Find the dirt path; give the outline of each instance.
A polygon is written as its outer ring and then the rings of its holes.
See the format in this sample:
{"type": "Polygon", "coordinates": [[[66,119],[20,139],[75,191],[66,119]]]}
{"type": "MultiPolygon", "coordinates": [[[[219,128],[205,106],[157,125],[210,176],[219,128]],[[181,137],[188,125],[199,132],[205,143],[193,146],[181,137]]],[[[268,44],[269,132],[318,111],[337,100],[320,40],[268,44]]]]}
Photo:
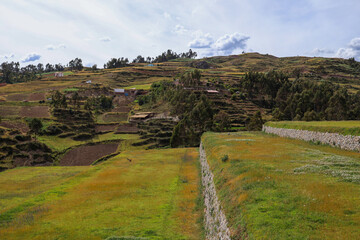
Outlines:
{"type": "Polygon", "coordinates": [[[204,216],[206,232],[206,239],[212,240],[221,239],[226,240],[230,240],[230,231],[227,225],[227,220],[225,215],[221,208],[220,202],[217,197],[216,190],[213,180],[213,175],[208,164],[206,157],[205,148],[204,150],[203,146],[201,142],[199,150],[200,157],[201,171],[203,190],[204,203],[205,207],[205,212],[204,216]]]}

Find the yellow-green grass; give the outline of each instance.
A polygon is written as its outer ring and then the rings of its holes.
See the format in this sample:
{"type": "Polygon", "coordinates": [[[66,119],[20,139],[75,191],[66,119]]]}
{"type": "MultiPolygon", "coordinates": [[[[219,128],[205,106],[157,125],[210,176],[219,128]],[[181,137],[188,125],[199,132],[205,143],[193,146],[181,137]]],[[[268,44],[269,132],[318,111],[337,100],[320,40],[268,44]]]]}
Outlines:
{"type": "Polygon", "coordinates": [[[96,119],[97,123],[114,123],[127,122],[128,118],[128,113],[120,112],[108,112],[97,116],[96,119]]]}
{"type": "MultiPolygon", "coordinates": [[[[8,189],[7,193],[11,201],[11,195],[20,191],[29,192],[28,184],[33,182],[33,188],[40,189],[50,189],[35,196],[25,196],[23,200],[13,204],[10,208],[1,211],[3,219],[0,229],[1,239],[104,239],[111,236],[125,236],[144,237],[148,239],[201,239],[201,225],[197,222],[202,213],[197,207],[196,203],[199,196],[198,180],[198,170],[196,166],[198,155],[197,149],[168,149],[164,150],[156,150],[129,152],[125,152],[98,166],[85,167],[73,169],[83,169],[79,173],[62,180],[55,180],[57,185],[52,188],[43,186],[53,179],[42,180],[42,171],[33,173],[33,168],[22,168],[0,173],[1,188],[10,188],[5,184],[17,181],[15,189],[8,189]],[[22,175],[20,180],[18,172],[22,175]]],[[[54,173],[63,174],[73,168],[47,167],[45,169],[55,169],[54,173]]],[[[4,201],[1,197],[0,201],[4,201]]]]}
{"type": "Polygon", "coordinates": [[[132,85],[124,88],[127,89],[131,89],[135,88],[136,89],[149,90],[152,84],[153,83],[148,83],[150,84],[146,84],[132,85]]]}
{"type": "Polygon", "coordinates": [[[71,147],[93,142],[93,143],[106,141],[119,140],[130,140],[134,141],[139,139],[139,135],[133,134],[116,134],[113,132],[108,132],[110,133],[100,134],[96,135],[93,139],[85,141],[77,141],[70,138],[61,138],[56,136],[52,136],[46,135],[38,136],[37,138],[40,142],[44,143],[53,150],[56,151],[63,151],[71,147]]]}
{"type": "Polygon", "coordinates": [[[228,219],[232,234],[238,236],[245,235],[249,239],[359,239],[360,233],[360,154],[324,146],[317,145],[302,141],[277,137],[259,132],[260,133],[238,133],[224,134],[206,133],[202,138],[206,150],[207,158],[214,175],[215,183],[218,193],[228,219]],[[228,160],[224,162],[222,158],[228,154],[228,160]]]}
{"type": "Polygon", "coordinates": [[[56,78],[58,79],[41,80],[37,80],[29,82],[19,83],[13,84],[9,84],[5,86],[0,88],[0,95],[4,94],[4,95],[20,93],[31,93],[45,91],[43,92],[48,92],[54,89],[60,89],[74,86],[77,84],[81,83],[81,80],[75,79],[67,80],[69,79],[61,78],[56,78]]]}
{"type": "Polygon", "coordinates": [[[282,121],[280,122],[268,122],[264,125],[268,126],[280,128],[295,129],[315,131],[322,132],[339,133],[345,135],[355,135],[360,136],[360,121],[311,121],[307,122],[303,121],[282,121]]]}

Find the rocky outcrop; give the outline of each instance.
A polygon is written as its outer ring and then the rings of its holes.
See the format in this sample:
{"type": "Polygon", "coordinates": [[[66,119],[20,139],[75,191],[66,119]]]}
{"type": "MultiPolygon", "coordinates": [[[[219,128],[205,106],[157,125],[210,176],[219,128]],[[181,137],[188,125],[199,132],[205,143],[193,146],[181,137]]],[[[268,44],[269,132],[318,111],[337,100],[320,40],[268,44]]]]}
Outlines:
{"type": "Polygon", "coordinates": [[[230,231],[227,226],[227,222],[226,217],[224,213],[221,209],[221,206],[216,194],[215,186],[213,180],[213,175],[211,171],[206,158],[206,153],[201,142],[200,147],[200,158],[202,179],[203,191],[205,210],[205,215],[204,217],[206,233],[206,239],[211,240],[230,240],[230,231]]]}
{"type": "Polygon", "coordinates": [[[318,142],[322,143],[348,150],[356,151],[360,151],[360,136],[345,135],[337,134],[339,133],[318,132],[305,130],[289,129],[271,127],[267,126],[263,126],[263,132],[274,134],[279,136],[303,140],[308,141],[318,142]]]}

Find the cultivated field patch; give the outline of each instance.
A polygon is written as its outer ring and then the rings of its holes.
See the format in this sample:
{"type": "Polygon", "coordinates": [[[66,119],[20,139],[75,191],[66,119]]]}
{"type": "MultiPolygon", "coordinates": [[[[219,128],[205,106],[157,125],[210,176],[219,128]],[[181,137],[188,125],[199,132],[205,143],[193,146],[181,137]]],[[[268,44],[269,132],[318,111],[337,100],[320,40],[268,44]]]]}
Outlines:
{"type": "Polygon", "coordinates": [[[77,147],[68,151],[60,161],[59,165],[64,166],[83,166],[90,165],[98,159],[110,154],[116,152],[118,145],[117,143],[113,143],[111,144],[101,144],[89,145],[77,147]]]}
{"type": "Polygon", "coordinates": [[[23,106],[25,107],[21,107],[19,116],[20,115],[22,117],[41,118],[48,118],[52,115],[50,115],[50,110],[48,106],[23,106]]]}

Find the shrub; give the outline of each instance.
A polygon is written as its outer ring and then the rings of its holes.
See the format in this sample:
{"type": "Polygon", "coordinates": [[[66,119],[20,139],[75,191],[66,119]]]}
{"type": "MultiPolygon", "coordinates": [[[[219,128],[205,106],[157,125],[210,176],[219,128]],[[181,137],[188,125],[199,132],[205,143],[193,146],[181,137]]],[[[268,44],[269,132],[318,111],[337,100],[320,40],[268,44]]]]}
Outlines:
{"type": "Polygon", "coordinates": [[[222,162],[227,162],[229,158],[228,155],[225,155],[221,158],[222,162]]]}
{"type": "Polygon", "coordinates": [[[16,135],[15,138],[17,141],[27,141],[31,140],[31,136],[27,135],[28,136],[20,135],[16,135]]]}
{"type": "Polygon", "coordinates": [[[45,133],[49,135],[57,135],[63,132],[57,125],[51,125],[47,127],[45,133]]]}

